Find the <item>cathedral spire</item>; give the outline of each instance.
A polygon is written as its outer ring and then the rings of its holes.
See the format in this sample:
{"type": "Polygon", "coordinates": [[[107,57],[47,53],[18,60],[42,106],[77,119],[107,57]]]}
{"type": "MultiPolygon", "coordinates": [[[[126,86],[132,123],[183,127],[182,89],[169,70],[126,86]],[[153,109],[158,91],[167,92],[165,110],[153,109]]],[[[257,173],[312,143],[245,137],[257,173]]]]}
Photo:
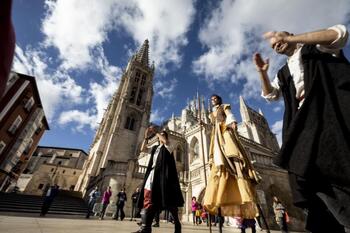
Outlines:
{"type": "Polygon", "coordinates": [[[143,44],[142,46],[136,55],[136,60],[142,64],[148,66],[149,66],[149,43],[148,39],[146,39],[143,44]]]}
{"type": "Polygon", "coordinates": [[[242,96],[238,97],[240,98],[240,112],[242,117],[242,121],[245,122],[251,121],[250,120],[248,110],[248,108],[242,96]]]}

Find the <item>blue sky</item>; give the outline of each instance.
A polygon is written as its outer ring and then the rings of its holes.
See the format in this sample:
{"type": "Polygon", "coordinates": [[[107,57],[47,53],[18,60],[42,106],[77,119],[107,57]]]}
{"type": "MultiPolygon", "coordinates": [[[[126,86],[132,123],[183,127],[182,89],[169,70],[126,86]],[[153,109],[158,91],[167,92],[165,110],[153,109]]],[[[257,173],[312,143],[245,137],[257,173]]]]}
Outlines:
{"type": "MultiPolygon", "coordinates": [[[[297,33],[324,28],[340,23],[345,24],[349,29],[350,15],[350,0],[306,0],[237,0],[207,1],[181,0],[172,1],[156,0],[149,1],[143,0],[45,0],[13,0],[13,21],[16,33],[16,52],[13,69],[18,72],[28,74],[36,77],[44,108],[50,127],[41,140],[40,145],[80,148],[87,152],[107,104],[118,86],[121,75],[131,55],[136,52],[146,38],[150,41],[150,58],[155,61],[156,68],[154,84],[155,94],[153,101],[151,120],[158,123],[169,118],[172,114],[179,115],[189,99],[195,96],[197,90],[208,99],[213,92],[221,95],[226,103],[230,103],[235,115],[239,119],[239,98],[241,94],[252,108],[262,110],[272,129],[279,136],[281,132],[283,108],[283,102],[268,103],[260,97],[260,83],[251,60],[252,54],[257,50],[270,59],[270,76],[273,77],[278,67],[284,62],[285,58],[276,56],[261,36],[264,32],[274,30],[284,30],[297,33]]],[[[344,53],[349,57],[348,45],[344,53]]]]}

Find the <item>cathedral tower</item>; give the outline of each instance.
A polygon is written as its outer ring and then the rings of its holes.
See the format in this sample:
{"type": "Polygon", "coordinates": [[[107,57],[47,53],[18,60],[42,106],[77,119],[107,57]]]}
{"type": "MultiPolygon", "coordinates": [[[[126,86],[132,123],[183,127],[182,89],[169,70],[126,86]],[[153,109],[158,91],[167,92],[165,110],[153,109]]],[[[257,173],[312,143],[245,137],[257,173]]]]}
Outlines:
{"type": "Polygon", "coordinates": [[[240,111],[242,119],[242,125],[239,129],[239,131],[243,136],[252,140],[259,143],[275,152],[279,151],[279,146],[277,140],[275,136],[271,131],[267,122],[260,108],[258,112],[247,106],[242,96],[240,96],[240,111]]]}
{"type": "MultiPolygon", "coordinates": [[[[132,56],[121,78],[119,86],[116,92],[113,96],[105,112],[90,149],[89,156],[89,160],[86,164],[83,174],[78,184],[80,192],[91,188],[90,185],[97,185],[91,180],[96,180],[98,176],[102,177],[101,172],[110,174],[111,176],[119,170],[123,170],[129,160],[137,157],[139,145],[142,141],[145,129],[149,126],[150,115],[153,93],[153,85],[154,65],[149,65],[149,43],[146,39],[142,46],[136,54],[132,56]]],[[[122,185],[123,181],[118,178],[114,177],[114,182],[118,188],[122,185]]],[[[109,180],[102,180],[103,186],[108,185],[114,186],[109,180]]],[[[117,189],[117,187],[112,187],[112,189],[117,189]]]]}

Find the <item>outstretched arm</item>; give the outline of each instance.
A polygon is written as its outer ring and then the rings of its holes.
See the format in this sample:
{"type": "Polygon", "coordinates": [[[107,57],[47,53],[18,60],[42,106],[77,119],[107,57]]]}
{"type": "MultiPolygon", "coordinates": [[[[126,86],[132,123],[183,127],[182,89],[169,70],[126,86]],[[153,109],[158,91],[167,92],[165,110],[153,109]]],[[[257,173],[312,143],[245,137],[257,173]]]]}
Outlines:
{"type": "Polygon", "coordinates": [[[267,59],[264,61],[259,53],[255,53],[253,57],[253,62],[255,63],[257,71],[258,71],[261,82],[261,84],[264,97],[265,96],[269,94],[273,91],[273,87],[272,87],[267,73],[269,65],[269,60],[267,59]]]}
{"type": "Polygon", "coordinates": [[[268,32],[264,34],[264,38],[270,40],[270,44],[273,45],[279,42],[297,44],[297,43],[306,44],[318,44],[328,46],[335,42],[339,37],[345,37],[345,41],[348,37],[348,33],[344,25],[336,25],[336,26],[329,28],[311,32],[308,32],[296,35],[291,34],[287,33],[273,32],[268,32]]]}

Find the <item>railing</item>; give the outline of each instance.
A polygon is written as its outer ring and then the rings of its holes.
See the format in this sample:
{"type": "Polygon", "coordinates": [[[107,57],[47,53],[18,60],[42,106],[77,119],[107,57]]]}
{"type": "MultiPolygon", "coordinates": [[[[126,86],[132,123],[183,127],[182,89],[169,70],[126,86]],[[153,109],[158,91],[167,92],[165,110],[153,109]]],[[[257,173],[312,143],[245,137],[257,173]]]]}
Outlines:
{"type": "Polygon", "coordinates": [[[135,165],[134,171],[133,173],[133,177],[142,179],[143,178],[144,178],[147,168],[147,166],[135,165]]]}

